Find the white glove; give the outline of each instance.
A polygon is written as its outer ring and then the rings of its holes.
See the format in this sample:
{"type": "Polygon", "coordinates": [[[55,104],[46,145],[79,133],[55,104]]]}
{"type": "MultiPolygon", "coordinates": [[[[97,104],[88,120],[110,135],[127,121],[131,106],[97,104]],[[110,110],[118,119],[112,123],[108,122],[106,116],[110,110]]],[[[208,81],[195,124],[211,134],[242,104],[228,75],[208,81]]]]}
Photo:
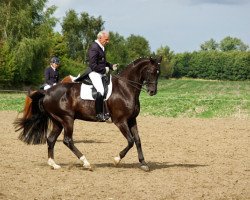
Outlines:
{"type": "Polygon", "coordinates": [[[106,72],[104,73],[108,74],[109,70],[109,67],[105,67],[106,72]]]}
{"type": "Polygon", "coordinates": [[[118,66],[118,64],[114,64],[112,67],[112,68],[114,71],[117,70],[118,66]]]}

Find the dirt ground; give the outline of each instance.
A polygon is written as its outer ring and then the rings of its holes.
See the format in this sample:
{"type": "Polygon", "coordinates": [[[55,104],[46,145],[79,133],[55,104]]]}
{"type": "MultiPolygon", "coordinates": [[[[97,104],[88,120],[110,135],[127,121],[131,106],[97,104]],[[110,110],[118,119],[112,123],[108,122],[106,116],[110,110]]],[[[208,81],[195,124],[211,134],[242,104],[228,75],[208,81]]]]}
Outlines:
{"type": "Polygon", "coordinates": [[[131,149],[118,167],[113,166],[113,158],[125,147],[126,142],[122,135],[114,124],[100,123],[93,123],[76,120],[74,132],[74,139],[77,146],[85,155],[94,168],[92,172],[83,169],[80,161],[64,146],[61,135],[55,147],[55,161],[63,167],[58,170],[52,170],[47,164],[47,145],[27,145],[17,139],[18,135],[15,131],[12,124],[18,112],[6,111],[0,113],[0,157],[0,199],[33,199],[40,200],[61,199],[76,200],[85,199],[90,200],[94,199],[111,200],[142,200],[155,199],[159,200],[172,199],[217,199],[250,199],[250,121],[246,119],[179,119],[144,116],[138,117],[138,124],[145,158],[151,168],[151,172],[145,172],[139,169],[137,154],[135,146],[131,149]]]}

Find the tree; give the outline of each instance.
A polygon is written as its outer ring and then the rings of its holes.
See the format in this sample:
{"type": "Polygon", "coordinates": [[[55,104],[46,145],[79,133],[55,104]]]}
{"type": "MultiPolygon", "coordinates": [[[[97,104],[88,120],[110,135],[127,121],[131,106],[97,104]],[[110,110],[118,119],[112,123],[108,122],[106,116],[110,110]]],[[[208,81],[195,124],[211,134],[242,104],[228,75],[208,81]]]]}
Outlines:
{"type": "Polygon", "coordinates": [[[240,39],[236,38],[235,38],[228,36],[229,37],[225,37],[222,41],[221,39],[220,46],[220,50],[223,51],[234,51],[232,50],[239,51],[245,51],[249,48],[248,45],[244,44],[240,39]]]}
{"type": "Polygon", "coordinates": [[[128,57],[128,51],[126,47],[126,42],[125,38],[117,33],[110,32],[110,42],[107,46],[107,60],[111,62],[112,63],[119,63],[120,67],[118,68],[122,68],[128,64],[129,64],[128,57]]]}
{"type": "Polygon", "coordinates": [[[45,63],[48,56],[51,45],[51,36],[53,36],[53,26],[55,26],[57,20],[52,15],[57,7],[53,6],[45,9],[46,0],[5,0],[1,1],[0,10],[1,19],[0,20],[0,28],[1,32],[0,37],[1,44],[0,55],[0,72],[5,70],[5,76],[1,78],[9,80],[8,82],[16,83],[25,82],[29,84],[41,82],[43,76],[41,72],[44,68],[45,63]]]}
{"type": "Polygon", "coordinates": [[[81,29],[83,32],[82,38],[83,40],[83,50],[82,54],[84,59],[86,59],[86,54],[87,50],[92,42],[97,38],[97,34],[102,30],[104,29],[104,22],[100,16],[96,18],[92,16],[89,16],[89,14],[85,12],[83,13],[81,13],[80,22],[81,29]]]}
{"type": "Polygon", "coordinates": [[[211,38],[211,39],[207,41],[202,44],[201,43],[201,47],[200,45],[201,50],[205,51],[218,50],[219,45],[215,40],[211,38]]]}
{"type": "Polygon", "coordinates": [[[171,62],[172,59],[174,55],[174,52],[170,50],[171,49],[167,46],[163,47],[162,45],[156,52],[157,56],[162,56],[161,69],[161,76],[162,76],[166,78],[170,78],[172,76],[173,70],[173,66],[171,62]]]}
{"type": "Polygon", "coordinates": [[[150,50],[149,43],[144,37],[140,36],[136,35],[138,36],[132,34],[127,38],[126,47],[127,45],[128,55],[128,60],[132,61],[140,57],[145,57],[150,55],[150,50]]]}
{"type": "Polygon", "coordinates": [[[101,17],[97,17],[97,18],[88,15],[88,13],[84,12],[80,14],[79,18],[78,15],[74,10],[69,10],[66,14],[66,15],[63,19],[62,25],[62,29],[63,35],[67,45],[69,58],[76,60],[80,62],[84,62],[86,58],[86,53],[89,46],[96,38],[96,34],[103,29],[103,25],[104,23],[101,17]]]}

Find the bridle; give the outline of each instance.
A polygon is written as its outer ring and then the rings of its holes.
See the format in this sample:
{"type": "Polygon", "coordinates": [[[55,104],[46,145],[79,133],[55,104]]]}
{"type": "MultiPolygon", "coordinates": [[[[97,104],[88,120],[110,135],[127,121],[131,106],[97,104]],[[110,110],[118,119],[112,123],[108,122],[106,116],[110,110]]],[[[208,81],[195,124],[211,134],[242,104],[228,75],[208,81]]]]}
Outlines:
{"type": "MultiPolygon", "coordinates": [[[[128,84],[134,88],[136,88],[138,90],[147,92],[147,88],[143,87],[146,85],[152,84],[156,84],[159,82],[157,81],[149,81],[149,75],[150,77],[149,68],[146,72],[146,77],[144,82],[142,83],[130,80],[122,77],[118,75],[111,75],[114,77],[118,79],[128,83],[128,84]]],[[[133,64],[134,66],[134,63],[133,64]]]]}

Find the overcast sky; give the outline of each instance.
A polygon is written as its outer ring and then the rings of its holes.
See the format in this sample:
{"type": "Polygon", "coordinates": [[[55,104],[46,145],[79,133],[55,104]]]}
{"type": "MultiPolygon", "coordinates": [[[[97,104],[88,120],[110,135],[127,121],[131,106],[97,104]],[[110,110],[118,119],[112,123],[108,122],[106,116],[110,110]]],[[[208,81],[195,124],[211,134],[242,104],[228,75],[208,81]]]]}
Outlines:
{"type": "MultiPolygon", "coordinates": [[[[250,0],[48,0],[48,6],[54,5],[58,7],[55,16],[61,20],[69,9],[73,9],[78,13],[86,12],[91,16],[97,17],[101,15],[106,30],[118,33],[126,38],[131,34],[143,36],[149,42],[152,52],[162,46],[169,46],[175,53],[189,51],[199,50],[201,44],[212,38],[219,42],[227,36],[236,37],[240,39],[246,44],[250,46],[250,0]]],[[[60,24],[55,28],[60,31],[60,24]]]]}

